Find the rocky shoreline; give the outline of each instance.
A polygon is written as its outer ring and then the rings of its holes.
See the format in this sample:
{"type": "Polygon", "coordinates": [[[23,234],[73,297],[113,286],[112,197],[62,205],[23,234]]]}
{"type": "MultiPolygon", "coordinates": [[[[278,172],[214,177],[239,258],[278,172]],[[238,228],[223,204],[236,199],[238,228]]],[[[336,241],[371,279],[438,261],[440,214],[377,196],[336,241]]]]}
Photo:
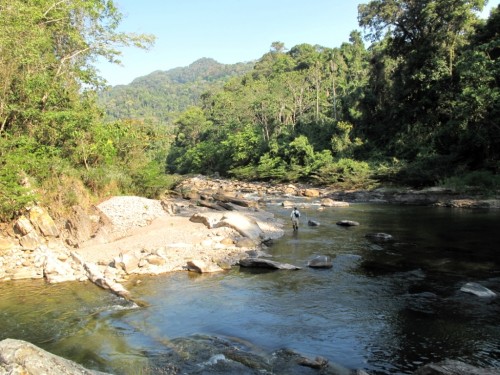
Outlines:
{"type": "MultiPolygon", "coordinates": [[[[365,202],[386,204],[429,205],[463,209],[500,209],[500,199],[474,199],[442,189],[413,190],[335,191],[329,189],[290,184],[254,183],[207,178],[199,176],[184,180],[166,199],[154,200],[138,197],[113,197],[95,206],[88,212],[76,206],[66,218],[52,218],[44,207],[37,206],[30,208],[27,215],[21,217],[13,223],[0,228],[0,281],[44,278],[49,284],[70,281],[91,282],[133,302],[141,303],[124,288],[123,283],[133,274],[158,274],[175,271],[218,272],[238,264],[242,265],[266,252],[266,242],[283,236],[283,223],[261,208],[263,199],[273,199],[287,206],[287,199],[302,197],[317,199],[322,206],[342,206],[354,202],[365,202]]],[[[0,375],[15,373],[10,370],[19,364],[16,356],[5,355],[13,350],[35,350],[22,344],[10,342],[6,349],[0,350],[0,375]]],[[[479,372],[416,372],[422,374],[499,373],[475,369],[479,372]]],[[[36,374],[24,366],[23,373],[36,374]]],[[[78,370],[60,373],[83,373],[78,370]]]]}
{"type": "Polygon", "coordinates": [[[19,217],[14,223],[0,227],[0,281],[44,278],[50,283],[69,281],[90,281],[121,296],[128,297],[128,292],[120,285],[130,274],[155,274],[183,270],[202,272],[212,272],[236,265],[243,258],[248,257],[251,251],[259,251],[265,248],[265,241],[278,238],[283,235],[282,224],[260,207],[262,198],[274,198],[286,206],[288,197],[305,197],[319,200],[322,206],[340,206],[355,202],[363,202],[387,204],[423,205],[473,209],[500,209],[500,199],[473,199],[445,189],[405,190],[378,189],[371,191],[342,191],[292,184],[252,183],[195,176],[184,180],[166,199],[154,200],[138,197],[113,197],[95,206],[88,213],[80,207],[74,207],[72,213],[63,218],[52,218],[44,207],[37,206],[30,208],[27,215],[19,217]],[[241,226],[253,227],[252,231],[244,233],[241,226]]]}

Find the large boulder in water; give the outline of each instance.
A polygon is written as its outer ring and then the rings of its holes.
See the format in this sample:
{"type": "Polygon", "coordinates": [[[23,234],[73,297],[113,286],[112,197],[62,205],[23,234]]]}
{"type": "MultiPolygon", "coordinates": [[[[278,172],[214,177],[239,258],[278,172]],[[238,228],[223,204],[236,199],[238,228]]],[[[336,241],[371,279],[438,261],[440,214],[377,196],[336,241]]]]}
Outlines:
{"type": "Polygon", "coordinates": [[[97,371],[89,370],[78,364],[50,353],[30,343],[20,340],[6,339],[0,342],[0,374],[13,374],[36,375],[40,374],[63,375],[103,375],[107,373],[97,371]]]}
{"type": "Polygon", "coordinates": [[[307,265],[312,268],[332,268],[333,265],[332,260],[330,256],[322,255],[318,255],[316,256],[310,260],[307,265]]]}

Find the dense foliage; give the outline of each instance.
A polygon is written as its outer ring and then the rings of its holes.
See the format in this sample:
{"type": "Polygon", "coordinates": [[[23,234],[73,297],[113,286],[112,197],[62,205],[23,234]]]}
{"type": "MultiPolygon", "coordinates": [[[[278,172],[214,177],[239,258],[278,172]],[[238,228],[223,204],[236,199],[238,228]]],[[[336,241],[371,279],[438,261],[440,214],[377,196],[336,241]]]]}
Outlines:
{"type": "Polygon", "coordinates": [[[10,219],[37,200],[64,208],[114,194],[131,193],[155,197],[172,183],[170,173],[217,173],[238,178],[283,181],[304,181],[331,184],[344,188],[371,187],[382,181],[422,186],[444,182],[462,189],[484,186],[491,190],[498,189],[500,161],[500,90],[500,10],[496,8],[485,22],[476,16],[484,6],[485,0],[374,0],[359,6],[358,20],[371,44],[366,48],[361,32],[352,31],[349,41],[335,48],[303,44],[288,49],[279,41],[255,63],[226,66],[204,58],[187,67],[156,73],[97,95],[104,85],[92,65],[101,56],[114,63],[119,59],[118,45],[134,45],[146,49],[153,41],[153,36],[118,33],[121,16],[111,0],[10,0],[0,5],[0,220],[10,219]]]}
{"type": "Polygon", "coordinates": [[[252,69],[254,63],[221,64],[212,59],[203,58],[194,62],[187,67],[181,67],[165,71],[156,71],[146,76],[137,78],[128,85],[120,85],[108,88],[100,93],[99,100],[105,109],[108,117],[114,120],[128,118],[147,120],[156,124],[168,125],[172,123],[173,119],[190,106],[199,105],[203,94],[212,90],[221,88],[231,77],[243,75],[252,69]]]}
{"type": "Polygon", "coordinates": [[[65,1],[43,0],[10,0],[0,5],[0,220],[9,220],[29,204],[40,201],[54,208],[62,208],[88,201],[94,196],[134,191],[154,195],[154,190],[165,186],[164,165],[168,135],[165,129],[138,122],[120,122],[106,123],[96,101],[95,89],[103,85],[92,64],[98,56],[118,62],[117,46],[130,45],[146,47],[153,42],[153,36],[124,34],[116,31],[121,17],[111,0],[79,0],[65,1]]]}
{"type": "Polygon", "coordinates": [[[273,43],[271,50],[258,61],[252,71],[227,83],[222,90],[204,96],[202,109],[189,108],[177,121],[176,138],[168,158],[168,169],[173,172],[215,172],[240,178],[284,180],[302,180],[353,187],[370,187],[377,181],[390,181],[417,186],[431,185],[479,170],[491,181],[498,183],[500,145],[499,100],[499,10],[495,10],[486,23],[475,15],[484,7],[484,1],[448,0],[401,1],[376,0],[359,6],[359,20],[372,44],[366,50],[360,32],[351,32],[350,41],[334,49],[305,44],[294,46],[287,52],[282,42],[273,43]]]}

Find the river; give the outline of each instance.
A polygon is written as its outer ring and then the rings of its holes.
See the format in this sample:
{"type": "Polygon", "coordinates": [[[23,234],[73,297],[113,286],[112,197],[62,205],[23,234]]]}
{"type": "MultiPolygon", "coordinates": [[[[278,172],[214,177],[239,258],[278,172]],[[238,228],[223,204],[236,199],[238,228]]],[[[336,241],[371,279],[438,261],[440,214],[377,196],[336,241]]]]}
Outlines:
{"type": "Polygon", "coordinates": [[[74,360],[88,367],[117,374],[188,373],[210,373],[207,356],[214,360],[217,350],[207,354],[208,348],[217,337],[258,356],[270,356],[279,349],[287,348],[312,358],[320,356],[347,369],[363,369],[370,374],[409,374],[426,363],[449,359],[459,360],[481,367],[500,367],[500,298],[483,298],[459,291],[466,282],[476,282],[500,294],[500,211],[472,210],[375,204],[354,204],[345,208],[330,208],[320,211],[316,205],[298,203],[302,213],[301,226],[296,233],[292,232],[287,210],[271,200],[266,209],[285,221],[285,235],[268,248],[273,260],[304,267],[296,271],[267,271],[235,267],[227,272],[205,275],[182,272],[152,277],[133,278],[126,287],[150,306],[138,308],[90,284],[72,283],[49,285],[40,280],[0,283],[0,340],[9,337],[29,341],[51,352],[74,360]],[[315,269],[307,267],[307,261],[317,254],[332,256],[332,269],[315,269]],[[373,244],[364,236],[375,231],[392,234],[394,241],[373,244]],[[335,225],[338,220],[358,221],[360,226],[346,227],[335,225]],[[308,219],[319,222],[320,226],[307,226],[308,219]]]}

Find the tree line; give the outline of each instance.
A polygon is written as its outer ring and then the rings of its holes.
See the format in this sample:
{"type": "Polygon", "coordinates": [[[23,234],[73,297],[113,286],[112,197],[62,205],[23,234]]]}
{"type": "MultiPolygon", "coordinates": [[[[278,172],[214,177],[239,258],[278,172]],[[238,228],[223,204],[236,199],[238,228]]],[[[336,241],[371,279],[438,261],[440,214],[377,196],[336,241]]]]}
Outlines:
{"type": "Polygon", "coordinates": [[[127,118],[108,120],[96,94],[106,85],[93,66],[98,57],[119,63],[119,46],[132,45],[146,49],[154,43],[154,36],[120,33],[118,27],[122,16],[111,0],[11,0],[0,5],[0,219],[8,220],[20,214],[26,206],[39,201],[63,212],[69,207],[116,194],[136,194],[155,197],[175,182],[176,174],[195,173],[213,173],[236,178],[281,181],[304,181],[348,187],[371,187],[381,182],[422,186],[445,182],[497,188],[500,150],[499,105],[500,40],[498,36],[500,11],[496,8],[486,21],[476,16],[484,6],[485,0],[371,1],[359,6],[359,23],[370,43],[367,48],[360,31],[352,31],[349,41],[336,48],[304,44],[287,49],[283,43],[276,41],[251,69],[231,78],[221,87],[207,88],[197,105],[188,108],[167,124],[147,119],[127,118]]]}
{"type": "Polygon", "coordinates": [[[223,175],[249,179],[268,179],[286,181],[313,181],[345,187],[369,187],[380,181],[420,187],[442,183],[449,183],[498,187],[500,141],[499,102],[499,12],[496,8],[485,22],[477,17],[485,1],[430,0],[422,1],[397,1],[377,0],[359,6],[359,23],[364,29],[370,44],[366,49],[361,32],[353,31],[348,42],[335,49],[305,44],[294,46],[288,51],[282,42],[274,42],[269,52],[260,58],[252,71],[227,83],[222,90],[206,93],[200,106],[189,108],[177,119],[175,139],[167,159],[169,172],[186,173],[218,172],[223,175]]]}

